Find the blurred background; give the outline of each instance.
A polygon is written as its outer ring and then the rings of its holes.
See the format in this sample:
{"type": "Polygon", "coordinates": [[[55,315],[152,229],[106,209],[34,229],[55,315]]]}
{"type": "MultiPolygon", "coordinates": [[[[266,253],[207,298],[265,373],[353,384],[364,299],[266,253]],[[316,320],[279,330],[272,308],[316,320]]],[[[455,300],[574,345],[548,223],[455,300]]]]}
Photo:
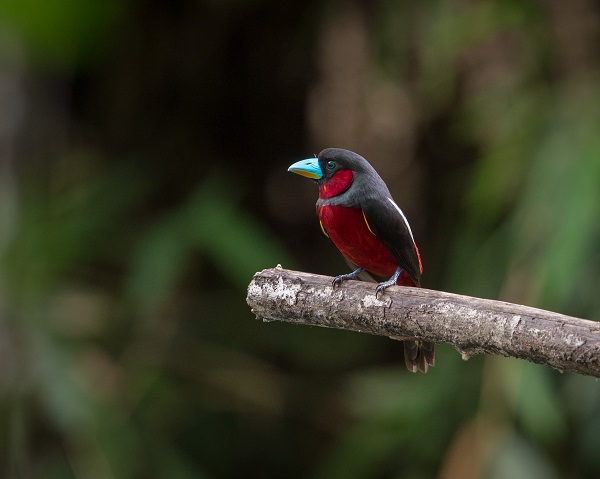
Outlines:
{"type": "Polygon", "coordinates": [[[371,160],[410,220],[423,258],[425,287],[526,304],[594,320],[600,317],[600,6],[592,0],[370,1],[184,0],[1,0],[0,5],[0,477],[13,478],[439,478],[600,478],[600,386],[597,380],[506,358],[476,357],[464,362],[450,346],[437,346],[437,366],[426,375],[407,373],[397,342],[361,334],[256,321],[244,301],[253,272],[281,263],[284,267],[331,275],[348,272],[343,259],[320,231],[314,208],[317,191],[311,182],[286,172],[288,165],[328,147],[351,148],[371,160]]]}

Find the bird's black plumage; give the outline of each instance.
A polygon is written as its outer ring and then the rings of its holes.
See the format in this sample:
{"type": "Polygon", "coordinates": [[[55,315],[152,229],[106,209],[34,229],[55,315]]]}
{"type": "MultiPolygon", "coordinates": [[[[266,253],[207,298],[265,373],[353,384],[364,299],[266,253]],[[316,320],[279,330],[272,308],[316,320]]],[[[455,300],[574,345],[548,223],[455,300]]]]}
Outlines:
{"type": "Polygon", "coordinates": [[[394,202],[387,186],[376,171],[365,158],[351,151],[337,148],[329,148],[322,151],[318,157],[324,176],[319,182],[326,183],[335,173],[339,169],[349,169],[355,173],[351,186],[339,196],[319,200],[316,205],[332,205],[352,207],[358,207],[362,209],[369,227],[394,258],[399,266],[408,274],[415,285],[420,286],[421,271],[415,245],[410,228],[400,209],[394,202]],[[337,165],[335,169],[328,169],[326,164],[333,160],[337,165]]]}
{"type": "MultiPolygon", "coordinates": [[[[323,176],[315,179],[319,187],[320,194],[317,204],[317,211],[321,220],[321,226],[329,231],[328,236],[335,232],[337,237],[329,237],[342,253],[350,266],[354,266],[354,273],[338,276],[334,281],[334,287],[349,279],[380,280],[383,271],[396,271],[393,277],[377,285],[376,294],[394,284],[410,284],[409,280],[419,288],[421,283],[421,262],[411,229],[405,216],[393,199],[386,184],[365,158],[351,151],[337,148],[329,148],[318,153],[318,164],[323,176]],[[402,270],[408,277],[398,278],[402,270]],[[341,212],[339,206],[342,210],[357,212],[350,214],[341,212]],[[329,230],[328,222],[336,231],[329,230]]],[[[406,366],[413,372],[420,370],[424,372],[435,363],[434,344],[409,338],[394,338],[403,340],[406,366]]]]}
{"type": "Polygon", "coordinates": [[[362,202],[361,205],[367,222],[373,232],[385,247],[392,255],[402,269],[405,270],[415,285],[420,288],[420,283],[421,273],[419,264],[419,260],[411,233],[407,224],[391,202],[391,197],[384,199],[368,199],[362,202]]]}

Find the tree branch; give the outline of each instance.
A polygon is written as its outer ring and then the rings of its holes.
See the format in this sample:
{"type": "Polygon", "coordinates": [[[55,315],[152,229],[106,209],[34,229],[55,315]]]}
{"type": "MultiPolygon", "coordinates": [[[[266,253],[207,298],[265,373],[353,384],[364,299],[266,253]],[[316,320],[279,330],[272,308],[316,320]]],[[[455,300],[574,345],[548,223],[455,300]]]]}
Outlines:
{"type": "Polygon", "coordinates": [[[247,302],[258,319],[265,321],[278,321],[356,331],[385,336],[412,337],[433,342],[450,344],[460,352],[464,359],[476,354],[493,354],[524,359],[560,370],[600,377],[600,323],[567,316],[561,314],[515,304],[460,295],[420,288],[392,287],[376,299],[374,284],[350,280],[334,290],[329,277],[287,270],[277,267],[256,273],[248,288],[247,302]]]}

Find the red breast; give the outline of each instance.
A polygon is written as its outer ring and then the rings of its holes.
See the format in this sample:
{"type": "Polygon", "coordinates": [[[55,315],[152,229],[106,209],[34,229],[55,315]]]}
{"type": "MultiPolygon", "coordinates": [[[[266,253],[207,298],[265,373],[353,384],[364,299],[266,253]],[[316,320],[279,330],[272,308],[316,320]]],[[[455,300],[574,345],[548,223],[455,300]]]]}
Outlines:
{"type": "MultiPolygon", "coordinates": [[[[385,277],[392,276],[397,267],[396,261],[374,234],[370,230],[361,209],[348,207],[325,205],[316,207],[323,230],[348,261],[378,276],[385,277]]],[[[414,286],[407,273],[403,271],[397,283],[401,285],[414,286]]]]}

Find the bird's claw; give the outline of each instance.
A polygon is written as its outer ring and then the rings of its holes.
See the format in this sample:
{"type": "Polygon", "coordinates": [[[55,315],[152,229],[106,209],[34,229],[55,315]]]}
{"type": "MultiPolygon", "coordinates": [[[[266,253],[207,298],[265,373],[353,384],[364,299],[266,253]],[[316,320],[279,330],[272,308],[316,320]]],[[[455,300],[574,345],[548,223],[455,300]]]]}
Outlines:
{"type": "Polygon", "coordinates": [[[376,293],[375,295],[378,300],[378,296],[381,292],[383,294],[387,288],[394,285],[395,283],[396,282],[387,281],[385,282],[379,283],[376,289],[376,293]]]}
{"type": "Polygon", "coordinates": [[[340,275],[338,276],[337,276],[333,279],[332,284],[333,289],[335,290],[336,286],[340,286],[345,278],[343,277],[346,275],[340,275]]]}
{"type": "Polygon", "coordinates": [[[384,282],[379,283],[376,289],[376,298],[378,298],[379,293],[383,293],[389,287],[397,284],[398,277],[400,276],[402,269],[398,266],[393,276],[388,280],[384,282]]]}
{"type": "Polygon", "coordinates": [[[348,280],[356,280],[358,276],[362,273],[364,269],[362,268],[357,268],[356,270],[351,273],[347,274],[340,275],[334,278],[333,282],[332,280],[332,286],[334,290],[336,286],[337,286],[341,285],[343,281],[348,280]]]}

